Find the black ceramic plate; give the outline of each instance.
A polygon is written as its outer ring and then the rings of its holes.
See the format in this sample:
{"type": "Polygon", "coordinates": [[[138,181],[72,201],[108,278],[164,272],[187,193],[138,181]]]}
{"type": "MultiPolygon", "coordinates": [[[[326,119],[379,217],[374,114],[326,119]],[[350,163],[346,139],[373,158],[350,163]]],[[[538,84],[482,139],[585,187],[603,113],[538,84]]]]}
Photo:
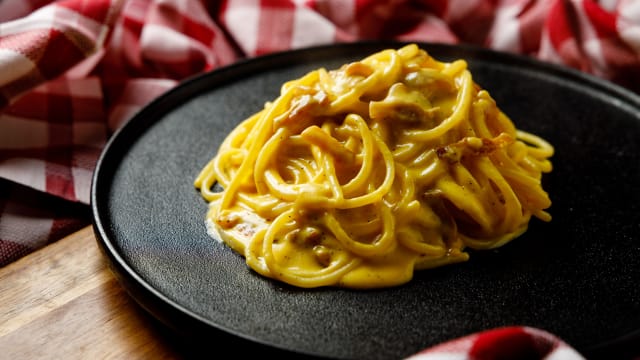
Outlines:
{"type": "Polygon", "coordinates": [[[240,353],[259,348],[266,352],[336,358],[399,359],[441,342],[491,328],[514,325],[532,326],[551,332],[585,354],[594,355],[606,350],[629,348],[640,336],[640,100],[635,95],[592,77],[522,57],[469,47],[428,44],[421,45],[439,60],[466,59],[477,83],[487,89],[519,128],[541,135],[555,145],[554,171],[543,179],[553,201],[550,224],[533,220],[527,233],[498,250],[474,253],[466,263],[420,272],[404,287],[367,291],[339,289],[299,289],[267,279],[250,271],[243,258],[207,235],[204,223],[207,206],[192,184],[195,176],[216,151],[223,138],[238,123],[278,95],[281,84],[320,66],[332,68],[388,47],[400,47],[393,43],[360,43],[311,48],[257,58],[190,79],[150,104],[111,138],[97,166],[91,193],[97,239],[124,288],[149,312],[176,331],[215,352],[225,348],[240,353]]]}

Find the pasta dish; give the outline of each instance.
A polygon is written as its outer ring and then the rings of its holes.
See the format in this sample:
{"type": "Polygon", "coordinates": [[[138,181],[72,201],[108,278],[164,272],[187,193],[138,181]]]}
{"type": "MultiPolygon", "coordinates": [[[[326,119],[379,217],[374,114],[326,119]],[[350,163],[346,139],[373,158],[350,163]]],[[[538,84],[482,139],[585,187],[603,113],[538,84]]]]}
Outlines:
{"type": "Polygon", "coordinates": [[[542,186],[542,174],[552,171],[553,146],[539,136],[517,129],[487,91],[474,82],[465,60],[438,61],[414,43],[397,49],[387,49],[332,70],[320,68],[283,84],[279,96],[242,122],[224,139],[216,154],[201,171],[193,183],[209,205],[206,221],[208,233],[243,256],[249,267],[261,275],[303,288],[331,286],[359,289],[391,287],[409,282],[417,271],[467,261],[470,249],[482,250],[500,247],[525,232],[532,217],[550,222],[550,198],[542,186]]]}

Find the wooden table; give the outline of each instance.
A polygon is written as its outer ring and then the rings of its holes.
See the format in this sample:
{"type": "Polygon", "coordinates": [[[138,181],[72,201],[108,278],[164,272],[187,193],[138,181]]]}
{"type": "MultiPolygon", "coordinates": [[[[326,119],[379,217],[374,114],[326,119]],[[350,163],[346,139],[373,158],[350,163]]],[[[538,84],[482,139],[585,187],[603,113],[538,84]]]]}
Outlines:
{"type": "Polygon", "coordinates": [[[0,269],[0,359],[97,359],[116,358],[139,359],[177,359],[185,357],[185,346],[171,336],[168,330],[149,315],[128,296],[109,269],[99,249],[92,230],[90,226],[75,233],[0,269]]]}

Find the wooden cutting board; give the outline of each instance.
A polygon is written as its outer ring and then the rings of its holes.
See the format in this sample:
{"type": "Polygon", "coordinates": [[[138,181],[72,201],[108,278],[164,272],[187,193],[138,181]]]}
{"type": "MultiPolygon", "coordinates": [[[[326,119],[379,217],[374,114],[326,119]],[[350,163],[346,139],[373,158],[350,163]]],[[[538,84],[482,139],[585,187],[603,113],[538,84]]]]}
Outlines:
{"type": "Polygon", "coordinates": [[[0,359],[97,359],[116,358],[139,359],[175,359],[185,357],[184,346],[174,339],[167,329],[145,312],[122,288],[107,266],[95,239],[91,225],[77,232],[0,269],[0,359]]]}

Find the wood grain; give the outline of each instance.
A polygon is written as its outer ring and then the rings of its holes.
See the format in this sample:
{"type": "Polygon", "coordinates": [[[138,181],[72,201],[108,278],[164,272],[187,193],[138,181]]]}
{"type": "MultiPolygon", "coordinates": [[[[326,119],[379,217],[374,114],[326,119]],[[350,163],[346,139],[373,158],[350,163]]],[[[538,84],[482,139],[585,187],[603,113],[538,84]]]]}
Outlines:
{"type": "Polygon", "coordinates": [[[153,319],[129,297],[110,271],[98,247],[91,226],[45,247],[5,267],[0,269],[0,359],[122,359],[176,359],[184,357],[182,345],[173,339],[166,329],[153,319]]]}

